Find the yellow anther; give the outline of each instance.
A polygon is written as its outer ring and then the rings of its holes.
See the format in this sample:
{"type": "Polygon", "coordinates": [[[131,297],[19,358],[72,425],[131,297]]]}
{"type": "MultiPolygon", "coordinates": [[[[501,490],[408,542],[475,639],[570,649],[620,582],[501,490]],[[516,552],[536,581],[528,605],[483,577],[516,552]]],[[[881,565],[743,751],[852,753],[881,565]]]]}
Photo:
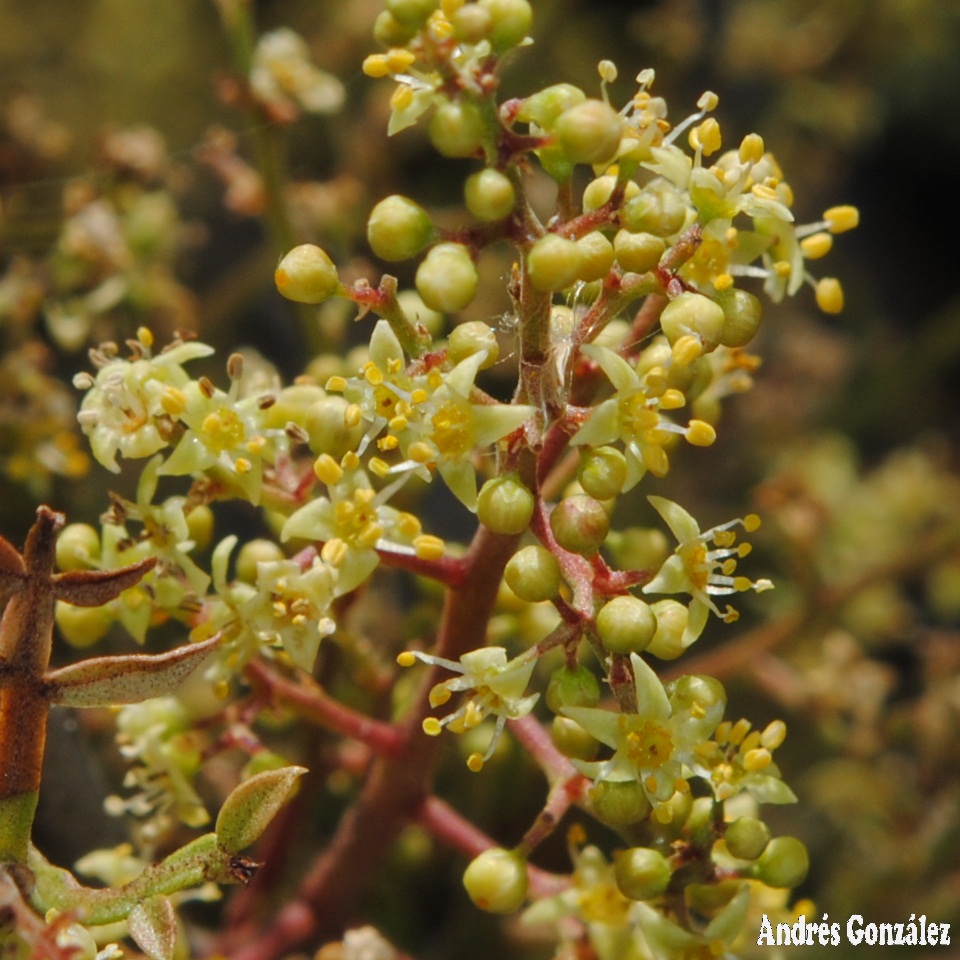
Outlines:
{"type": "Polygon", "coordinates": [[[722,144],[722,139],[720,126],[716,119],[711,116],[704,120],[691,131],[690,139],[691,145],[694,149],[702,149],[704,155],[709,156],[719,150],[722,144]]]}
{"type": "Polygon", "coordinates": [[[438,719],[433,717],[428,717],[423,720],[422,725],[423,732],[430,736],[438,736],[442,731],[442,725],[438,719]]]}
{"type": "Polygon", "coordinates": [[[343,475],[343,470],[333,457],[327,453],[323,453],[315,460],[313,468],[316,477],[328,486],[332,486],[340,481],[343,475]]]}
{"type": "Polygon", "coordinates": [[[380,438],[377,442],[378,449],[382,451],[392,451],[397,449],[399,445],[399,441],[397,437],[393,435],[388,435],[380,438]]]}
{"type": "Polygon", "coordinates": [[[774,720],[769,723],[762,733],[760,742],[763,747],[771,751],[781,746],[785,739],[787,731],[786,724],[781,720],[774,720]]]}
{"type": "Polygon", "coordinates": [[[715,740],[719,746],[726,746],[729,741],[729,738],[732,726],[731,721],[722,721],[718,726],[715,733],[715,740]]]}
{"type": "Polygon", "coordinates": [[[687,366],[694,362],[702,355],[703,349],[703,345],[699,338],[691,334],[679,338],[673,345],[671,353],[673,361],[680,366],[687,366]]]}
{"type": "Polygon", "coordinates": [[[732,546],[736,538],[736,534],[731,530],[718,530],[713,537],[713,543],[719,547],[728,547],[732,546]]]}
{"type": "Polygon", "coordinates": [[[827,222],[829,231],[835,235],[855,228],[859,225],[859,210],[853,205],[838,205],[830,208],[824,212],[823,219],[827,222]]]}
{"type": "Polygon", "coordinates": [[[761,526],[761,518],[756,514],[749,514],[743,518],[742,524],[745,530],[749,533],[755,532],[761,526]]]}
{"type": "Polygon", "coordinates": [[[403,48],[392,48],[387,52],[386,57],[387,66],[390,73],[404,73],[416,60],[415,54],[408,50],[403,48]]]}
{"type": "Polygon", "coordinates": [[[744,755],[760,746],[761,736],[761,732],[757,730],[751,730],[740,745],[739,752],[744,755]]]}
{"type": "Polygon", "coordinates": [[[751,188],[751,193],[756,197],[763,200],[778,201],[779,197],[776,190],[764,184],[754,184],[751,188]]]}
{"type": "Polygon", "coordinates": [[[710,111],[715,110],[719,102],[719,97],[715,92],[707,90],[703,93],[696,103],[699,110],[710,111]]]}
{"type": "Polygon", "coordinates": [[[348,404],[348,406],[344,412],[344,424],[348,429],[352,429],[360,425],[362,421],[362,409],[357,403],[348,404]]]}
{"type": "Polygon", "coordinates": [[[751,723],[743,717],[733,724],[729,734],[729,742],[735,746],[739,746],[751,729],[751,723]]]}
{"type": "MultiPolygon", "coordinates": [[[[720,569],[723,575],[728,576],[732,575],[736,568],[737,564],[735,559],[731,557],[722,562],[720,569]]],[[[741,577],[736,579],[741,580],[746,579],[741,577]]]]}
{"type": "Polygon", "coordinates": [[[751,544],[745,542],[740,544],[737,548],[737,555],[742,558],[748,555],[753,549],[751,544]]]}
{"type": "Polygon", "coordinates": [[[477,773],[481,771],[484,765],[484,761],[482,755],[478,752],[474,752],[469,755],[466,762],[466,766],[473,772],[477,773]]]}
{"type": "Polygon", "coordinates": [[[661,446],[647,444],[642,448],[642,460],[644,465],[651,474],[656,477],[662,477],[666,475],[669,470],[669,461],[666,453],[661,446]]]}
{"type": "Polygon", "coordinates": [[[407,453],[409,457],[417,463],[427,463],[432,462],[435,458],[433,448],[425,442],[421,441],[416,441],[409,446],[407,453]]]}
{"type": "Polygon", "coordinates": [[[749,751],[744,755],[743,762],[744,769],[751,772],[762,770],[769,766],[772,761],[771,752],[761,747],[749,751]]]}
{"type": "Polygon", "coordinates": [[[388,57],[384,54],[371,54],[366,57],[362,64],[362,69],[364,74],[372,78],[380,78],[388,76],[390,72],[388,64],[388,57]]]}
{"type": "Polygon", "coordinates": [[[422,527],[421,523],[418,517],[408,512],[402,512],[399,516],[397,522],[397,527],[402,536],[412,538],[419,534],[422,527]]]}
{"type": "Polygon", "coordinates": [[[389,429],[395,432],[401,432],[409,427],[409,422],[406,416],[399,415],[392,418],[388,423],[389,429]]]}
{"type": "Polygon", "coordinates": [[[728,624],[736,622],[740,617],[740,612],[728,605],[722,616],[723,621],[728,624]]]}
{"type": "Polygon", "coordinates": [[[187,406],[187,398],[184,392],[174,387],[168,386],[165,387],[161,396],[161,405],[165,412],[172,416],[179,416],[184,412],[187,406]]]}
{"type": "Polygon", "coordinates": [[[644,785],[646,789],[650,792],[654,792],[658,787],[658,782],[655,776],[649,775],[644,781],[644,785]]]}
{"type": "Polygon", "coordinates": [[[650,369],[644,376],[642,382],[644,392],[650,397],[658,397],[664,393],[666,389],[667,377],[667,370],[662,366],[658,365],[650,369]]]}
{"type": "Polygon", "coordinates": [[[364,365],[362,372],[365,380],[372,386],[380,386],[384,380],[383,372],[371,361],[364,365]]]}
{"type": "Polygon", "coordinates": [[[598,73],[602,81],[606,83],[612,83],[616,81],[618,74],[617,66],[610,60],[604,59],[597,64],[598,73]]]}
{"type": "Polygon", "coordinates": [[[138,342],[144,347],[148,349],[152,347],[154,343],[154,336],[151,330],[145,326],[141,326],[137,328],[136,335],[138,342]]]}
{"type": "Polygon", "coordinates": [[[414,98],[414,93],[411,87],[405,84],[399,84],[395,89],[390,100],[390,105],[393,110],[401,111],[407,109],[413,104],[414,98]]]}
{"type": "Polygon", "coordinates": [[[413,653],[409,651],[404,651],[397,655],[396,660],[397,664],[402,667],[408,667],[412,666],[416,663],[417,659],[413,653]]]}
{"type": "Polygon", "coordinates": [[[831,234],[827,232],[821,231],[806,237],[800,241],[801,250],[805,258],[812,260],[821,258],[829,252],[833,244],[833,238],[831,234]]]}
{"type": "Polygon", "coordinates": [[[432,561],[440,559],[444,555],[445,543],[441,538],[432,535],[422,534],[414,538],[413,545],[419,559],[432,561]]]}
{"type": "Polygon", "coordinates": [[[449,18],[452,18],[456,11],[463,7],[466,0],[441,0],[440,7],[444,15],[449,18]]]}
{"type": "Polygon", "coordinates": [[[382,527],[377,524],[368,524],[356,539],[359,546],[367,548],[374,548],[383,536],[384,532],[382,527]]]}
{"type": "Polygon", "coordinates": [[[355,451],[349,451],[341,457],[340,465],[345,470],[355,470],[359,467],[360,463],[359,457],[355,451]]]}
{"type": "Polygon", "coordinates": [[[380,457],[373,457],[368,461],[368,466],[371,472],[380,479],[385,479],[390,474],[390,465],[380,457]]]}
{"type": "Polygon", "coordinates": [[[482,709],[475,700],[471,700],[464,706],[463,721],[464,729],[471,729],[479,725],[483,720],[485,715],[482,709]]]}
{"type": "Polygon", "coordinates": [[[741,576],[734,578],[733,586],[736,591],[741,592],[746,591],[752,588],[753,584],[748,578],[741,576]]]}
{"type": "Polygon", "coordinates": [[[663,391],[659,398],[659,405],[661,409],[669,410],[670,409],[677,409],[684,406],[686,402],[686,398],[681,390],[674,388],[670,388],[663,391]]]}
{"type": "Polygon", "coordinates": [[[419,404],[424,403],[428,398],[428,392],[422,388],[415,388],[411,393],[410,398],[412,404],[419,404]]]}
{"type": "Polygon", "coordinates": [[[262,453],[267,444],[266,438],[262,436],[256,436],[249,440],[246,445],[247,452],[253,455],[258,455],[262,453]]]}
{"type": "Polygon", "coordinates": [[[841,284],[836,278],[826,277],[817,282],[815,290],[815,296],[818,307],[826,314],[837,314],[842,311],[844,304],[844,296],[841,284]]]}
{"type": "Polygon", "coordinates": [[[705,421],[699,420],[691,420],[686,431],[686,440],[691,444],[695,446],[704,447],[712,445],[716,439],[716,431],[710,424],[705,421]]]}
{"type": "Polygon", "coordinates": [[[713,286],[717,292],[723,292],[730,289],[734,284],[734,279],[732,275],[728,273],[721,273],[716,276],[713,281],[713,286]]]}
{"type": "Polygon", "coordinates": [[[325,543],[321,549],[320,556],[324,562],[336,568],[341,567],[348,555],[349,549],[346,543],[341,538],[332,538],[325,543]]]}
{"type": "Polygon", "coordinates": [[[441,682],[430,689],[429,696],[429,700],[431,707],[435,708],[446,704],[452,697],[452,692],[441,682]]]}
{"type": "Polygon", "coordinates": [[[672,806],[667,803],[661,803],[656,806],[654,810],[654,815],[658,822],[665,825],[671,823],[674,817],[674,812],[672,806]]]}
{"type": "Polygon", "coordinates": [[[773,265],[773,269],[778,278],[786,280],[790,277],[792,270],[790,263],[782,260],[777,262],[773,265]]]}
{"type": "Polygon", "coordinates": [[[738,152],[738,157],[741,163],[749,163],[754,164],[759,162],[763,158],[764,152],[764,142],[761,136],[755,133],[750,133],[745,136],[741,142],[738,152]]]}
{"type": "Polygon", "coordinates": [[[347,380],[342,376],[338,375],[334,375],[327,380],[325,389],[332,392],[343,392],[347,386],[347,380]]]}
{"type": "Polygon", "coordinates": [[[234,466],[237,473],[240,474],[244,474],[249,473],[252,469],[252,465],[251,461],[243,457],[238,457],[235,462],[234,466]]]}

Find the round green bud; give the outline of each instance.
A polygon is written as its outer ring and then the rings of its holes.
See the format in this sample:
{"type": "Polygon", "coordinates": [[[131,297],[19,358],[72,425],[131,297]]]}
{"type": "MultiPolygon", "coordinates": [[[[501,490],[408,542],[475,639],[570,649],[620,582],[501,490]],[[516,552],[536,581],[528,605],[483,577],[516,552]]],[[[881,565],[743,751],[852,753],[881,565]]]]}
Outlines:
{"type": "Polygon", "coordinates": [[[105,636],[115,619],[114,613],[108,606],[84,607],[75,606],[57,600],[55,611],[55,619],[61,635],[68,645],[76,649],[84,649],[96,643],[105,636]]]}
{"type": "Polygon", "coordinates": [[[615,236],[613,245],[617,261],[624,271],[642,274],[654,269],[659,263],[666,249],[666,242],[661,238],[645,232],[633,233],[621,229],[615,236]]]}
{"type": "Polygon", "coordinates": [[[614,258],[614,249],[609,239],[601,231],[593,231],[576,241],[581,254],[581,264],[578,273],[578,279],[585,282],[599,281],[606,278],[613,264],[614,258]]]}
{"type": "Polygon", "coordinates": [[[275,396],[275,401],[262,413],[264,425],[269,429],[282,429],[291,422],[303,427],[309,410],[312,404],[326,396],[325,390],[316,383],[301,383],[287,386],[278,391],[275,396]]]}
{"type": "Polygon", "coordinates": [[[755,876],[770,887],[792,888],[800,884],[806,877],[809,867],[809,857],[805,846],[799,839],[789,836],[780,836],[770,840],[754,867],[755,876]]]}
{"type": "Polygon", "coordinates": [[[462,43],[476,44],[487,38],[491,28],[491,15],[477,3],[466,3],[454,12],[451,19],[453,25],[455,38],[462,43]]]}
{"type": "Polygon", "coordinates": [[[578,476],[579,483],[587,494],[599,500],[608,500],[616,496],[621,490],[626,479],[627,469],[625,455],[619,450],[609,445],[589,449],[582,459],[578,476]]]}
{"type": "Polygon", "coordinates": [[[192,507],[185,515],[189,538],[195,545],[196,549],[203,550],[209,545],[212,539],[215,522],[214,513],[207,504],[199,503],[192,507]]]}
{"type": "Polygon", "coordinates": [[[635,233],[646,232],[665,238],[676,234],[684,228],[689,210],[680,195],[673,187],[661,182],[654,186],[649,186],[632,198],[628,199],[621,212],[621,224],[627,230],[635,233]]]}
{"type": "Polygon", "coordinates": [[[669,884],[672,874],[670,863],[660,852],[649,848],[636,847],[617,852],[614,858],[614,873],[617,886],[622,894],[631,900],[646,900],[654,898],[663,893],[669,884]]]}
{"type": "Polygon", "coordinates": [[[557,119],[554,130],[563,151],[573,162],[594,165],[610,163],[618,153],[623,130],[623,119],[608,103],[597,99],[588,99],[567,109],[557,119]]]}
{"type": "Polygon", "coordinates": [[[672,706],[674,714],[687,713],[696,716],[703,716],[718,705],[725,706],[727,699],[723,684],[718,679],[703,675],[685,675],[666,685],[665,690],[672,706]]]}
{"type": "Polygon", "coordinates": [[[238,552],[236,566],[236,574],[238,579],[247,583],[256,583],[258,576],[258,563],[282,561],[286,557],[280,546],[273,541],[268,539],[259,538],[244,543],[238,552]]]}
{"type": "Polygon", "coordinates": [[[733,857],[743,860],[755,860],[763,853],[770,839],[770,831],[766,824],[758,818],[747,816],[742,816],[728,825],[724,833],[724,840],[728,851],[733,857]]]}
{"type": "Polygon", "coordinates": [[[657,627],[657,620],[649,605],[642,600],[631,595],[613,597],[602,607],[596,618],[597,632],[605,648],[611,652],[623,654],[638,653],[646,649],[655,634],[657,627]]]}
{"type": "Polygon", "coordinates": [[[608,514],[601,502],[585,494],[577,494],[561,499],[550,514],[550,527],[557,542],[562,548],[571,552],[586,555],[594,553],[598,550],[609,532],[610,522],[608,514]]]}
{"type": "Polygon", "coordinates": [[[386,10],[393,16],[398,23],[411,28],[416,28],[423,24],[430,15],[438,7],[438,0],[386,0],[385,5],[386,10]]]}
{"type": "Polygon", "coordinates": [[[416,32],[416,27],[406,26],[398,21],[396,17],[388,10],[382,10],[375,19],[373,29],[373,35],[377,42],[386,47],[403,47],[412,39],[416,32]]]}
{"type": "Polygon", "coordinates": [[[462,99],[454,102],[449,101],[439,105],[430,120],[428,127],[428,136],[435,149],[443,156],[453,158],[470,157],[482,152],[484,142],[487,135],[487,129],[480,111],[474,103],[462,99]]]}
{"type": "Polygon", "coordinates": [[[717,295],[717,300],[724,312],[725,322],[720,340],[723,345],[730,347],[742,347],[749,343],[757,333],[762,319],[762,306],[760,300],[749,292],[736,288],[731,289],[717,295]]]}
{"type": "Polygon", "coordinates": [[[87,523],[73,523],[64,527],[56,540],[55,553],[57,566],[62,571],[69,571],[89,569],[100,556],[100,536],[98,531],[87,523]]]}
{"type": "Polygon", "coordinates": [[[512,473],[485,481],[479,492],[477,506],[477,516],[480,522],[494,533],[508,535],[515,535],[524,531],[529,524],[535,505],[535,498],[529,489],[512,473]]]}
{"type": "Polygon", "coordinates": [[[307,412],[303,425],[308,435],[308,444],[312,453],[319,455],[325,452],[338,461],[348,451],[355,450],[363,435],[363,423],[358,419],[356,423],[346,424],[350,405],[346,399],[338,395],[329,395],[314,402],[307,412]]]}
{"type": "Polygon", "coordinates": [[[599,751],[600,743],[593,737],[577,722],[569,718],[561,716],[555,716],[551,723],[551,739],[558,750],[565,756],[569,758],[587,761],[593,760],[599,751]]]}
{"type": "Polygon", "coordinates": [[[443,313],[457,312],[468,306],[476,294],[479,281],[476,267],[467,248],[461,244],[445,241],[432,247],[417,269],[415,280],[416,288],[427,307],[443,313]]]}
{"type": "Polygon", "coordinates": [[[573,284],[578,278],[582,263],[582,253],[576,242],[553,233],[549,233],[535,241],[528,254],[527,267],[532,286],[541,291],[550,292],[561,290],[573,284]]]}
{"type": "Polygon", "coordinates": [[[514,186],[509,177],[494,168],[486,168],[469,176],[465,182],[464,193],[467,208],[478,219],[487,222],[503,221],[513,211],[516,199],[514,186]]]}
{"type": "Polygon", "coordinates": [[[501,53],[515,47],[527,37],[531,29],[533,16],[531,4],[526,0],[477,0],[477,5],[489,14],[490,22],[488,37],[495,53],[501,53]]]}
{"type": "Polygon", "coordinates": [[[583,665],[578,665],[574,670],[564,666],[558,669],[551,675],[545,695],[547,705],[554,713],[558,713],[565,707],[594,707],[600,701],[600,690],[599,683],[593,672],[583,665]]]}
{"type": "Polygon", "coordinates": [[[586,96],[583,91],[569,83],[560,83],[545,88],[525,99],[518,112],[517,117],[521,122],[532,123],[544,130],[550,130],[560,115],[572,106],[585,100],[586,96]]]}
{"type": "Polygon", "coordinates": [[[393,262],[409,259],[419,253],[434,237],[435,233],[433,225],[426,211],[414,201],[399,195],[391,195],[380,201],[370,213],[367,224],[367,238],[372,250],[381,259],[393,262]]]}
{"type": "Polygon", "coordinates": [[[281,260],[275,272],[275,283],[280,293],[286,298],[293,301],[308,304],[315,304],[326,300],[338,290],[340,284],[336,268],[329,256],[319,247],[312,244],[302,244],[289,251],[281,260]]]}
{"type": "Polygon", "coordinates": [[[480,908],[488,912],[502,914],[512,913],[522,905],[526,897],[528,885],[526,863],[519,854],[500,848],[491,848],[478,855],[468,866],[463,877],[464,886],[472,901],[480,908]]]}
{"type": "Polygon", "coordinates": [[[611,537],[611,547],[618,566],[622,569],[645,570],[655,571],[660,567],[670,553],[670,547],[666,535],[659,528],[646,528],[632,527],[618,533],[616,537],[611,537]]]}
{"type": "Polygon", "coordinates": [[[561,575],[559,565],[555,557],[545,548],[540,545],[529,545],[520,549],[508,562],[504,571],[504,576],[508,586],[522,600],[535,603],[551,599],[559,593],[561,575]]]}
{"type": "Polygon", "coordinates": [[[666,598],[650,605],[657,619],[657,629],[646,651],[660,659],[669,660],[677,658],[686,649],[683,636],[688,623],[688,608],[678,601],[666,598]]]}
{"type": "Polygon", "coordinates": [[[459,324],[451,333],[448,342],[448,350],[450,358],[454,363],[458,363],[462,360],[482,351],[486,351],[487,355],[485,360],[481,364],[480,369],[486,369],[494,365],[499,357],[499,345],[494,330],[485,321],[470,321],[459,324]]]}
{"type": "Polygon", "coordinates": [[[669,302],[662,312],[660,320],[662,330],[672,345],[683,336],[695,336],[701,341],[705,352],[713,350],[720,342],[725,323],[725,316],[723,310],[717,302],[701,294],[685,291],[669,302]]]}
{"type": "Polygon", "coordinates": [[[594,813],[601,822],[613,827],[620,827],[639,822],[647,818],[652,810],[651,805],[640,783],[636,781],[615,781],[603,780],[595,784],[589,791],[588,795],[594,813]]]}
{"type": "MultiPolygon", "coordinates": [[[[602,207],[610,200],[617,183],[617,177],[607,174],[596,178],[586,185],[582,197],[582,205],[585,213],[592,212],[602,207]]],[[[630,180],[625,184],[624,193],[624,199],[627,200],[639,194],[640,188],[636,181],[630,180]]]]}

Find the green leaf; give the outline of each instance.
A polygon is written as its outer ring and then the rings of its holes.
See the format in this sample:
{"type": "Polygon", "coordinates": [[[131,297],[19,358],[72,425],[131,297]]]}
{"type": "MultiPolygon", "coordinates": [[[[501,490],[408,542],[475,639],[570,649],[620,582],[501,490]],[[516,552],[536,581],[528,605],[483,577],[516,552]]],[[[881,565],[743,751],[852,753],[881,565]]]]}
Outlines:
{"type": "Polygon", "coordinates": [[[299,766],[289,766],[254,775],[234,789],[224,802],[217,819],[215,830],[220,846],[227,851],[235,853],[249,846],[261,835],[280,808],[289,800],[298,779],[307,769],[299,766]]]}
{"type": "Polygon", "coordinates": [[[136,905],[130,913],[128,919],[128,925],[130,936],[151,960],[173,960],[177,936],[177,923],[172,904],[169,899],[163,896],[154,896],[136,905]]]}
{"type": "Polygon", "coordinates": [[[130,704],[173,693],[189,675],[202,663],[218,644],[220,639],[218,635],[208,640],[187,645],[159,655],[140,654],[93,658],[50,672],[45,678],[48,699],[53,703],[76,707],[94,707],[130,704]]]}

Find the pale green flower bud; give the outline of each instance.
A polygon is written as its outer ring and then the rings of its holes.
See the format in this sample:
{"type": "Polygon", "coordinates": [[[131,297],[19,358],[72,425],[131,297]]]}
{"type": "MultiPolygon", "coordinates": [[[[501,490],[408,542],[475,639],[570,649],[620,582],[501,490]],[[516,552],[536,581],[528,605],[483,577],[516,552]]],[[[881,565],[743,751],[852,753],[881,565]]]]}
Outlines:
{"type": "Polygon", "coordinates": [[[770,887],[792,888],[803,882],[809,869],[809,857],[805,846],[799,839],[789,836],[780,836],[770,840],[754,867],[755,876],[770,887]]]}
{"type": "Polygon", "coordinates": [[[403,47],[412,39],[416,32],[416,27],[403,25],[389,10],[383,10],[376,17],[373,28],[373,35],[377,42],[386,47],[403,47]]]}
{"type": "Polygon", "coordinates": [[[614,249],[609,239],[601,231],[593,231],[576,241],[581,254],[581,264],[578,274],[578,280],[590,282],[604,279],[608,274],[612,266],[614,258],[614,249]]]}
{"type": "Polygon", "coordinates": [[[585,493],[599,500],[608,500],[620,493],[627,476],[626,456],[619,450],[610,446],[601,446],[587,451],[582,460],[578,476],[579,482],[585,493]]]}
{"type": "Polygon", "coordinates": [[[480,369],[486,369],[494,365],[499,357],[499,346],[495,332],[485,321],[469,321],[459,325],[451,332],[448,343],[449,358],[456,364],[470,356],[483,351],[487,354],[486,359],[480,364],[480,369]]]}
{"type": "Polygon", "coordinates": [[[624,826],[642,821],[647,818],[651,811],[651,805],[641,784],[633,780],[620,782],[608,781],[597,782],[589,791],[589,797],[594,813],[600,821],[614,827],[624,826]]]}
{"type": "Polygon", "coordinates": [[[461,244],[448,242],[437,244],[430,249],[416,272],[415,283],[417,290],[427,307],[443,313],[457,312],[469,305],[476,293],[479,281],[476,267],[467,248],[461,244]]]}
{"type": "Polygon", "coordinates": [[[386,0],[385,6],[387,11],[394,17],[397,22],[407,27],[416,28],[423,24],[429,16],[438,6],[438,0],[386,0]]]}
{"type": "Polygon", "coordinates": [[[535,498],[528,488],[514,475],[506,475],[486,481],[479,492],[477,503],[477,516],[480,522],[495,534],[515,535],[524,531],[529,524],[535,505],[535,498]]]}
{"type": "Polygon", "coordinates": [[[593,737],[577,722],[569,718],[561,716],[555,716],[551,723],[551,738],[555,746],[564,756],[574,759],[590,761],[598,754],[600,743],[593,737]]]}
{"type": "Polygon", "coordinates": [[[646,570],[654,571],[659,569],[671,551],[666,535],[659,528],[646,528],[632,527],[611,536],[610,546],[618,566],[623,569],[646,570]]]}
{"type": "Polygon", "coordinates": [[[528,885],[526,863],[519,854],[500,848],[491,848],[478,855],[469,865],[464,873],[463,884],[470,897],[477,906],[488,912],[502,914],[512,913],[522,905],[526,897],[528,885]]]}
{"type": "Polygon", "coordinates": [[[114,612],[107,606],[85,607],[74,606],[57,600],[55,614],[56,624],[63,639],[74,649],[83,649],[93,645],[105,636],[115,620],[114,612]]]}
{"type": "Polygon", "coordinates": [[[477,0],[477,5],[489,14],[490,27],[487,35],[495,52],[500,53],[518,46],[528,35],[532,25],[532,8],[528,0],[477,0]]]}
{"type": "Polygon", "coordinates": [[[658,896],[666,890],[672,876],[672,872],[669,861],[655,849],[636,847],[615,853],[614,872],[617,885],[622,894],[632,900],[647,900],[658,896]]]}
{"type": "Polygon", "coordinates": [[[476,44],[487,38],[491,29],[491,15],[477,3],[466,3],[454,12],[451,19],[454,29],[454,35],[459,42],[463,43],[476,44]]]}
{"type": "Polygon", "coordinates": [[[600,688],[596,676],[586,666],[578,665],[574,670],[564,666],[556,670],[551,676],[545,696],[546,704],[553,712],[558,713],[565,707],[595,707],[600,699],[600,688]]]}
{"type": "Polygon", "coordinates": [[[209,546],[212,539],[215,522],[214,514],[208,505],[200,503],[191,508],[185,515],[189,539],[195,544],[196,549],[202,550],[209,546]]]}
{"type": "Polygon", "coordinates": [[[550,130],[559,116],[566,110],[576,104],[584,101],[586,97],[582,90],[568,83],[560,83],[545,88],[525,99],[516,116],[522,122],[533,123],[544,130],[550,130]]]}
{"type": "Polygon", "coordinates": [[[380,201],[371,211],[367,224],[367,238],[371,248],[379,258],[393,262],[405,260],[417,255],[434,238],[435,232],[429,217],[422,207],[408,198],[398,195],[391,195],[380,201]]]}
{"type": "Polygon", "coordinates": [[[347,420],[350,412],[350,405],[344,397],[331,395],[316,401],[308,411],[303,425],[308,434],[308,443],[311,451],[316,455],[327,453],[338,461],[347,451],[355,450],[363,435],[363,426],[359,417],[348,424],[347,420]]]}
{"type": "Polygon", "coordinates": [[[554,130],[563,151],[572,162],[594,165],[609,163],[616,157],[620,144],[623,128],[623,120],[613,108],[602,100],[588,99],[565,110],[557,119],[554,130]]]}
{"type": "Polygon", "coordinates": [[[278,544],[271,540],[259,538],[244,543],[237,554],[236,573],[238,579],[247,583],[256,583],[258,575],[258,563],[275,562],[285,559],[285,554],[278,544]]]}
{"type": "Polygon", "coordinates": [[[730,347],[742,347],[749,343],[755,336],[760,326],[762,318],[762,304],[756,296],[738,288],[733,288],[717,295],[717,300],[724,312],[725,321],[720,340],[723,345],[730,347]]]}
{"type": "Polygon", "coordinates": [[[534,603],[549,600],[556,596],[559,591],[561,578],[559,565],[555,557],[545,548],[539,545],[529,545],[518,551],[508,562],[504,571],[504,577],[508,586],[522,600],[534,603]]]}
{"type": "Polygon", "coordinates": [[[487,133],[486,125],[477,105],[469,101],[461,99],[457,101],[441,103],[436,109],[428,125],[428,136],[435,149],[443,156],[453,158],[474,156],[482,152],[487,133]]]}
{"type": "Polygon", "coordinates": [[[636,233],[645,232],[661,237],[669,237],[678,233],[685,225],[688,213],[688,209],[682,198],[672,186],[665,184],[659,184],[646,188],[636,196],[628,199],[621,212],[621,224],[628,231],[636,233]]]}
{"type": "MultiPolygon", "coordinates": [[[[611,175],[607,174],[596,178],[586,185],[582,197],[582,204],[584,212],[593,212],[606,204],[610,199],[616,186],[617,178],[611,175]]],[[[635,181],[631,180],[624,185],[624,197],[625,201],[639,195],[640,187],[635,181]]]]}
{"type": "Polygon", "coordinates": [[[75,523],[66,526],[58,536],[55,549],[57,567],[62,571],[68,571],[88,569],[100,557],[100,536],[98,531],[89,524],[75,523]]]}
{"type": "Polygon", "coordinates": [[[704,353],[713,350],[720,342],[725,323],[725,315],[719,304],[704,295],[691,292],[683,292],[667,304],[661,315],[661,328],[672,345],[685,336],[694,336],[702,343],[704,353]]]}
{"type": "Polygon", "coordinates": [[[724,833],[724,840],[728,851],[733,857],[743,860],[754,860],[761,856],[770,839],[770,831],[765,823],[757,818],[748,816],[742,816],[728,825],[724,833]]]}
{"type": "Polygon", "coordinates": [[[577,280],[582,263],[582,252],[575,241],[550,233],[538,239],[529,251],[527,266],[530,279],[534,287],[541,291],[550,292],[561,290],[569,286],[577,280]]]}
{"type": "Polygon", "coordinates": [[[464,185],[465,202],[468,209],[475,217],[486,222],[494,222],[504,219],[513,211],[516,199],[514,186],[509,177],[494,168],[486,168],[469,176],[464,185]]]}
{"type": "Polygon", "coordinates": [[[312,244],[303,244],[294,248],[283,257],[275,272],[275,283],[280,293],[285,297],[296,302],[311,304],[319,303],[327,299],[337,291],[340,285],[336,268],[329,256],[320,248],[312,244]]]}
{"type": "Polygon", "coordinates": [[[605,648],[612,652],[624,654],[639,653],[648,647],[657,629],[657,619],[649,605],[642,600],[631,595],[613,597],[602,607],[596,618],[597,632],[605,648]]]}
{"type": "Polygon", "coordinates": [[[645,232],[633,233],[621,229],[615,236],[613,245],[617,261],[624,271],[642,274],[654,269],[658,264],[666,249],[666,242],[661,238],[645,232]]]}
{"type": "Polygon", "coordinates": [[[588,555],[596,552],[602,544],[609,531],[609,517],[602,503],[592,497],[582,494],[578,494],[561,499],[550,515],[550,526],[557,543],[564,549],[574,553],[588,555]]]}
{"type": "Polygon", "coordinates": [[[688,618],[688,608],[676,600],[664,599],[650,605],[657,619],[657,630],[646,651],[662,660],[672,660],[684,652],[683,636],[687,626],[688,618]]]}

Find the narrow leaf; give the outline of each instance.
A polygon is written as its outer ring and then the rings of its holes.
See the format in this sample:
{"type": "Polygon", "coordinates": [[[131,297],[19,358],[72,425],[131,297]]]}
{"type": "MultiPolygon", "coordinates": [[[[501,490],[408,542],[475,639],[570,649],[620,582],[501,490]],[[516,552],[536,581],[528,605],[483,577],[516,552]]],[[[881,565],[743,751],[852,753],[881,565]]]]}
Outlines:
{"type": "Polygon", "coordinates": [[[48,698],[52,703],[76,707],[96,707],[129,704],[173,693],[188,676],[200,665],[219,643],[219,634],[208,640],[184,646],[160,655],[137,654],[92,658],[48,673],[45,678],[48,698]]]}
{"type": "Polygon", "coordinates": [[[297,766],[289,766],[254,775],[234,789],[224,802],[217,819],[215,830],[220,846],[230,852],[235,853],[249,846],[261,835],[280,808],[289,800],[297,780],[307,769],[297,766]]]}
{"type": "Polygon", "coordinates": [[[100,606],[117,597],[125,590],[137,584],[147,572],[156,565],[156,558],[152,557],[131,565],[108,571],[81,570],[58,574],[53,579],[56,597],[72,605],[87,607],[100,606]]]}
{"type": "Polygon", "coordinates": [[[128,916],[128,927],[130,935],[137,944],[151,960],[173,960],[177,936],[177,923],[173,908],[169,899],[163,896],[153,896],[136,905],[128,916]]]}

